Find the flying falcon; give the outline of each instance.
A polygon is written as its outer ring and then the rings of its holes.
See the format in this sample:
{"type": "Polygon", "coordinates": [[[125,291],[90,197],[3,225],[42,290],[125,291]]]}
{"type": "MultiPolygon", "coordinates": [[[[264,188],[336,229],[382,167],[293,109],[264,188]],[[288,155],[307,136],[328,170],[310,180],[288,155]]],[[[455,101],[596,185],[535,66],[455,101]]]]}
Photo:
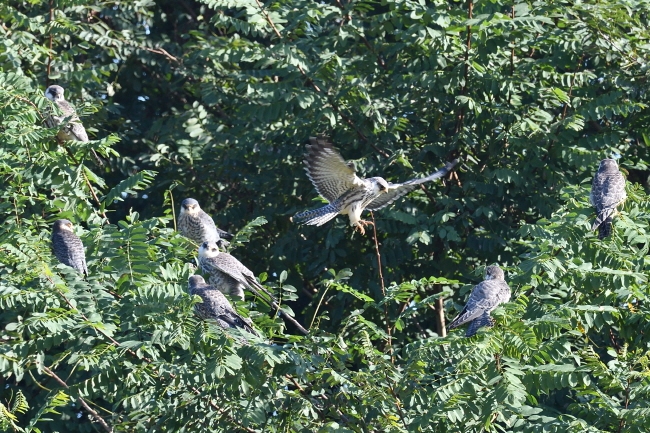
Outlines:
{"type": "Polygon", "coordinates": [[[361,214],[365,208],[374,211],[383,208],[414,189],[419,185],[443,177],[457,164],[458,160],[448,163],[442,168],[427,177],[409,180],[403,183],[391,183],[380,177],[374,177],[366,179],[359,178],[356,174],[353,163],[346,163],[336,148],[325,137],[310,138],[304,162],[307,175],[320,195],[330,203],[318,209],[301,212],[292,217],[292,221],[304,224],[321,226],[339,214],[348,215],[350,223],[355,229],[365,234],[364,226],[372,223],[361,219],[361,214]]]}
{"type": "Polygon", "coordinates": [[[280,308],[275,297],[270,293],[256,280],[255,275],[238,260],[230,254],[224,252],[220,252],[216,242],[212,241],[202,243],[199,249],[198,258],[202,271],[210,275],[209,280],[210,284],[223,293],[244,300],[244,289],[248,289],[258,297],[266,302],[285,319],[293,323],[299,331],[306,335],[309,332],[292,317],[280,308]],[[261,296],[262,291],[267,296],[261,296]]]}
{"type": "Polygon", "coordinates": [[[230,244],[222,239],[232,239],[234,235],[218,228],[217,228],[212,218],[202,210],[198,202],[192,198],[186,198],[181,202],[180,214],[178,218],[178,228],[182,235],[193,240],[200,245],[204,242],[216,242],[222,249],[230,244]]]}
{"type": "Polygon", "coordinates": [[[596,208],[597,216],[592,226],[592,231],[598,228],[599,231],[598,238],[603,239],[611,234],[612,219],[616,213],[616,208],[626,199],[625,180],[618,168],[617,162],[613,159],[605,159],[601,161],[597,172],[593,179],[590,200],[591,204],[596,208]]]}
{"type": "Polygon", "coordinates": [[[206,283],[202,276],[198,275],[193,275],[189,277],[189,292],[190,296],[196,295],[200,296],[203,302],[195,304],[194,309],[197,316],[205,320],[215,320],[220,327],[224,329],[233,328],[241,328],[254,335],[259,335],[252,327],[250,321],[244,318],[237,313],[226,298],[220,291],[206,283]]]}
{"type": "Polygon", "coordinates": [[[60,262],[73,268],[79,272],[88,275],[88,271],[86,263],[84,246],[81,240],[73,231],[72,223],[69,220],[61,219],[54,222],[52,232],[52,241],[53,251],[55,255],[60,262]]]}
{"type": "MultiPolygon", "coordinates": [[[[76,113],[74,107],[64,99],[64,90],[61,86],[53,85],[47,88],[45,92],[46,98],[56,104],[63,116],[56,116],[52,109],[45,115],[45,123],[48,128],[54,128],[60,126],[67,118],[69,123],[58,131],[57,138],[60,143],[68,140],[84,142],[89,142],[88,136],[84,127],[76,113]]],[[[97,154],[94,149],[90,149],[94,157],[100,166],[104,164],[97,154]]]]}
{"type": "Polygon", "coordinates": [[[490,316],[491,311],[497,308],[497,306],[510,300],[511,291],[505,280],[503,271],[496,265],[486,267],[484,281],[474,287],[465,306],[460,314],[449,324],[448,329],[454,329],[464,324],[469,323],[465,336],[470,337],[476,334],[479,328],[486,326],[493,326],[494,321],[490,316]]]}

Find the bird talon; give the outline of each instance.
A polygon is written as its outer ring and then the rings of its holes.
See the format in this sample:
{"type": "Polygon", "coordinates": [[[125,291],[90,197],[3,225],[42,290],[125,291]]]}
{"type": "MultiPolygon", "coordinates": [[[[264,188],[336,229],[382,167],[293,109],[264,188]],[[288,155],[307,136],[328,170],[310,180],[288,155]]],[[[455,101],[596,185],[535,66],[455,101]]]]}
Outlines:
{"type": "Polygon", "coordinates": [[[354,227],[355,231],[359,231],[361,235],[365,235],[365,230],[364,226],[371,225],[375,226],[373,225],[375,224],[371,221],[361,220],[360,219],[354,227]]]}

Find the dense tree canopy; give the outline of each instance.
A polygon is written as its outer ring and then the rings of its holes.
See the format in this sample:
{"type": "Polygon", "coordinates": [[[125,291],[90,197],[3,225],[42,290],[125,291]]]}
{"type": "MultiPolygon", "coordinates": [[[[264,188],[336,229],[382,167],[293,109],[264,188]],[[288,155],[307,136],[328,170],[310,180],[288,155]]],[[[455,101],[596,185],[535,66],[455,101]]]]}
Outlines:
{"type": "Polygon", "coordinates": [[[650,423],[649,199],[646,194],[650,141],[649,1],[519,2],[251,0],[85,2],[81,0],[7,1],[0,4],[0,301],[0,430],[47,433],[51,431],[442,432],[646,432],[650,423]],[[221,228],[237,234],[230,249],[279,298],[282,308],[311,332],[305,337],[253,296],[235,305],[264,336],[227,332],[195,316],[186,281],[196,270],[197,245],[174,230],[181,199],[195,197],[221,228]],[[376,223],[364,236],[354,232],[343,215],[321,227],[293,225],[291,215],[323,204],[303,170],[302,158],[309,136],[328,135],[361,175],[400,181],[424,176],[457,157],[462,163],[440,182],[426,184],[390,207],[365,216],[376,223]],[[487,264],[501,264],[514,294],[511,301],[495,311],[496,326],[464,339],[462,330],[445,335],[444,324],[458,313],[487,264]],[[595,214],[589,202],[590,182],[601,158],[615,157],[627,178],[627,197],[610,237],[601,241],[590,229],[595,214]],[[63,86],[92,141],[59,143],[43,119],[52,108],[43,91],[52,83],[63,86]],[[51,224],[62,217],[71,220],[86,248],[88,278],[59,263],[51,252],[51,224]]]}

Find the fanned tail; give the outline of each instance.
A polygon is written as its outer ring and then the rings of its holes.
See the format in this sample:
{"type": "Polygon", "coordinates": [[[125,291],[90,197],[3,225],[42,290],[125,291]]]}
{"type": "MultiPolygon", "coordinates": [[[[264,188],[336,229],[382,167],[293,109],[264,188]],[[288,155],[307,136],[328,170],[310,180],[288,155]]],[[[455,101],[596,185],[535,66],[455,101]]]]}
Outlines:
{"type": "Polygon", "coordinates": [[[321,226],[335,217],[339,214],[339,208],[331,203],[323,207],[314,210],[310,210],[296,214],[292,217],[292,221],[296,223],[303,224],[321,226]]]}

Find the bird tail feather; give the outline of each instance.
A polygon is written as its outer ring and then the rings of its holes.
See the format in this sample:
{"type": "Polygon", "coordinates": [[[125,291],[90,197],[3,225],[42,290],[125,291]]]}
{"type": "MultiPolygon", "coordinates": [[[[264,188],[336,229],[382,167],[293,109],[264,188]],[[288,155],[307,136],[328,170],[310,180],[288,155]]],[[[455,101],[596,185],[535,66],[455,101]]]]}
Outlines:
{"type": "Polygon", "coordinates": [[[607,237],[611,234],[612,224],[612,220],[611,216],[604,220],[599,226],[598,229],[599,230],[598,234],[598,238],[602,240],[603,239],[607,237]]]}
{"type": "Polygon", "coordinates": [[[292,217],[292,221],[296,223],[303,224],[320,226],[326,223],[338,215],[339,209],[333,202],[323,207],[314,210],[310,210],[296,214],[292,217]]]}
{"type": "Polygon", "coordinates": [[[271,293],[263,286],[253,277],[245,277],[248,284],[248,288],[257,296],[267,302],[273,302],[277,303],[277,298],[271,293]],[[267,297],[262,296],[259,292],[263,292],[267,297]]]}
{"type": "Polygon", "coordinates": [[[607,209],[603,209],[597,216],[596,219],[592,225],[592,231],[597,229],[598,228],[607,220],[609,220],[611,225],[611,217],[613,213],[614,209],[610,208],[605,208],[607,209]]]}
{"type": "Polygon", "coordinates": [[[449,323],[448,328],[450,330],[461,326],[467,323],[472,321],[476,318],[481,314],[481,310],[476,309],[470,310],[465,309],[449,323]]]}
{"type": "Polygon", "coordinates": [[[220,238],[229,240],[232,239],[233,239],[234,235],[226,231],[219,228],[217,228],[217,233],[218,233],[220,238]]]}
{"type": "Polygon", "coordinates": [[[488,312],[487,312],[482,315],[471,322],[466,331],[465,337],[471,337],[475,335],[481,327],[492,327],[494,324],[494,319],[491,318],[488,312]]]}

